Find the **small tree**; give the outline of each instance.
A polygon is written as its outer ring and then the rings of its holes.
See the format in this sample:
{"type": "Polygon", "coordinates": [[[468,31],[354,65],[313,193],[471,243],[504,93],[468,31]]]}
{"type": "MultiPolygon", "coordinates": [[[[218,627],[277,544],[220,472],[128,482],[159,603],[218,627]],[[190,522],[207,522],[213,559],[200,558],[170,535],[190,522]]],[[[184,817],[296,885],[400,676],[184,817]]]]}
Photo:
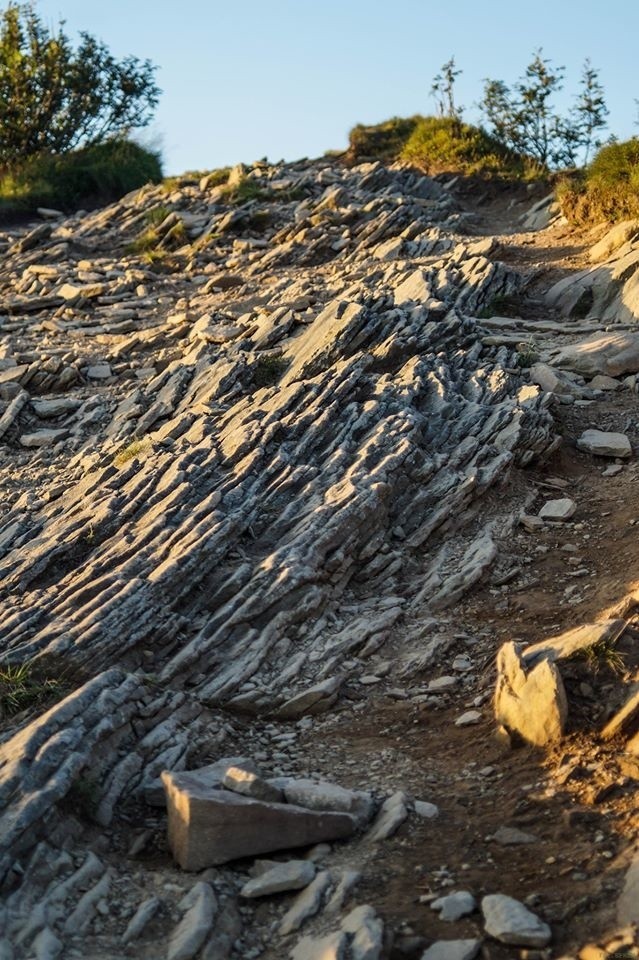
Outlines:
{"type": "Polygon", "coordinates": [[[566,117],[555,111],[552,96],[563,88],[564,67],[553,67],[550,60],[544,59],[541,50],[536,53],[525,74],[511,89],[501,80],[486,80],[480,106],[492,129],[492,134],[514,151],[531,156],[542,166],[564,167],[574,165],[581,153],[587,161],[593,147],[599,145],[595,133],[605,127],[608,111],[598,73],[587,59],[584,65],[580,91],[576,104],[566,117]]]}
{"type": "Polygon", "coordinates": [[[604,90],[599,78],[598,71],[593,68],[590,58],[585,60],[583,68],[581,83],[581,89],[573,115],[572,124],[576,132],[578,145],[584,150],[584,164],[589,161],[591,149],[601,147],[601,142],[596,136],[597,132],[604,129],[607,125],[606,118],[609,113],[604,96],[604,90]]]}
{"type": "Polygon", "coordinates": [[[85,32],[81,33],[79,46],[74,50],[60,23],[55,33],[48,30],[31,4],[10,3],[0,16],[0,166],[9,167],[17,162],[42,153],[61,154],[83,145],[97,144],[111,138],[126,136],[130,131],[148,125],[159,100],[160,91],[155,82],[155,67],[147,60],[127,57],[119,61],[112,56],[105,44],[85,32]]]}
{"type": "Polygon", "coordinates": [[[446,116],[457,121],[461,120],[463,108],[459,107],[455,104],[454,89],[456,78],[464,71],[455,68],[455,58],[451,57],[442,67],[440,71],[433,80],[431,88],[431,94],[436,100],[438,116],[442,117],[446,116]]]}

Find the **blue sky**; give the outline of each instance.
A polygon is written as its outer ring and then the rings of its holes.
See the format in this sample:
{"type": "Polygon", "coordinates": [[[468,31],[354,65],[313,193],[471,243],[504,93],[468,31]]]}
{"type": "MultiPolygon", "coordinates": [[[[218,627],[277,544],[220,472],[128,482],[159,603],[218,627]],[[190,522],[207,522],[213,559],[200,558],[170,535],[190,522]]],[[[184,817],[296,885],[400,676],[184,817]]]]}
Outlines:
{"type": "Polygon", "coordinates": [[[267,156],[270,161],[320,155],[327,149],[345,147],[349,128],[357,122],[375,122],[391,116],[433,111],[429,91],[433,76],[452,54],[464,72],[458,81],[458,100],[467,106],[466,117],[474,119],[484,77],[513,81],[522,73],[536,48],[568,70],[562,98],[567,105],[577,88],[582,62],[588,55],[600,71],[610,109],[610,131],[623,138],[639,132],[634,98],[639,96],[639,72],[636,67],[639,30],[639,4],[624,0],[602,4],[601,0],[540,0],[525,4],[518,0],[296,0],[248,0],[232,3],[215,0],[40,0],[36,7],[49,24],[64,18],[70,36],[83,29],[103,39],[118,57],[132,53],[159,65],[158,82],[164,92],[155,121],[145,136],[161,144],[167,173],[206,169],[267,156]]]}

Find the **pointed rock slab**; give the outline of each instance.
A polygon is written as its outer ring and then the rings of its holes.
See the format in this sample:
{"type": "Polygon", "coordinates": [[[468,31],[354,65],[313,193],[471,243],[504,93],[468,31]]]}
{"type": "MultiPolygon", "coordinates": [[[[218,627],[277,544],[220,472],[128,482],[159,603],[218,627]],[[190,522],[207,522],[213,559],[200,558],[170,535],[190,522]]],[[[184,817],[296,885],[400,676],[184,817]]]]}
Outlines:
{"type": "Polygon", "coordinates": [[[321,871],[314,879],[298,896],[283,918],[278,929],[281,935],[286,935],[299,929],[307,919],[318,913],[324,897],[332,882],[331,874],[327,871],[321,871]]]}
{"type": "Polygon", "coordinates": [[[187,910],[183,918],[169,939],[167,960],[191,960],[199,951],[210,933],[218,907],[216,898],[210,885],[204,882],[198,882],[182,901],[180,905],[187,910]]]}
{"type": "Polygon", "coordinates": [[[349,945],[351,960],[380,960],[383,943],[383,923],[377,916],[372,906],[368,905],[362,905],[351,911],[342,922],[342,931],[352,935],[352,939],[349,945]]]}
{"type": "Polygon", "coordinates": [[[292,890],[298,890],[308,886],[314,879],[316,869],[314,863],[308,860],[293,860],[288,862],[278,863],[269,869],[248,881],[240,891],[241,896],[248,899],[252,899],[267,896],[292,890]]]}
{"type": "Polygon", "coordinates": [[[629,735],[637,732],[639,725],[639,685],[635,685],[636,688],[624,705],[611,719],[604,728],[601,734],[603,739],[608,740],[613,738],[618,735],[629,735]]]}
{"type": "Polygon", "coordinates": [[[353,834],[357,826],[355,818],[346,813],[316,812],[289,804],[271,803],[254,800],[225,790],[213,789],[199,778],[198,771],[179,773],[163,771],[162,778],[167,796],[169,845],[178,864],[185,870],[199,870],[243,857],[279,850],[311,845],[319,842],[346,838],[353,834]]]}
{"type": "Polygon", "coordinates": [[[526,947],[543,948],[549,944],[552,934],[549,926],[517,900],[501,893],[483,897],[481,906],[484,917],[486,933],[504,944],[526,947]]]}
{"type": "Polygon", "coordinates": [[[615,642],[621,636],[627,625],[626,620],[618,618],[591,624],[585,624],[556,636],[544,640],[525,648],[522,655],[523,661],[526,667],[530,667],[544,659],[551,661],[568,658],[581,651],[603,644],[609,645],[615,642]]]}
{"type": "Polygon", "coordinates": [[[609,333],[598,333],[580,342],[563,347],[553,361],[556,366],[568,368],[575,373],[590,377],[600,374],[615,377],[625,374],[631,374],[639,371],[639,334],[630,332],[613,332],[609,333]]]}
{"type": "Polygon", "coordinates": [[[398,791],[384,802],[372,827],[367,836],[370,841],[377,842],[386,839],[394,834],[399,828],[408,815],[407,802],[407,795],[402,791],[398,791]]]}
{"type": "Polygon", "coordinates": [[[474,912],[477,906],[475,899],[471,893],[467,891],[458,891],[439,898],[431,903],[431,909],[439,912],[441,920],[450,922],[454,922],[474,912]]]}
{"type": "Polygon", "coordinates": [[[310,715],[316,715],[328,711],[337,699],[342,680],[338,678],[329,678],[292,697],[277,710],[277,716],[282,719],[296,719],[310,715]]]}
{"type": "Polygon", "coordinates": [[[327,781],[314,781],[307,779],[291,779],[285,778],[274,781],[277,786],[283,789],[287,802],[313,810],[343,812],[349,813],[356,817],[360,823],[364,824],[370,819],[373,809],[373,799],[370,793],[362,791],[352,791],[327,781]]]}
{"type": "Polygon", "coordinates": [[[496,719],[504,727],[519,734],[524,740],[536,746],[542,746],[560,739],[563,734],[568,712],[566,693],[558,668],[547,660],[542,660],[526,675],[519,646],[511,641],[503,645],[497,657],[498,676],[494,702],[496,719]]]}

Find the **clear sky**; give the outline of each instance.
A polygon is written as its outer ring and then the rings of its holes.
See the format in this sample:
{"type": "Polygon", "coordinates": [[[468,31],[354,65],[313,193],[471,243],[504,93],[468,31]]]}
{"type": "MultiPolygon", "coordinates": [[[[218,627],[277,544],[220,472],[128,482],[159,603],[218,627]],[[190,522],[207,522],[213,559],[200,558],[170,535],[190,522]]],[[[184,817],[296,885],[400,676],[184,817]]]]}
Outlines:
{"type": "Polygon", "coordinates": [[[623,138],[639,133],[634,97],[639,97],[638,57],[639,3],[634,0],[458,0],[237,0],[38,0],[37,9],[51,26],[64,18],[70,36],[83,29],[103,39],[118,57],[130,53],[158,64],[158,81],[163,93],[155,122],[146,135],[161,144],[167,174],[199,170],[267,157],[270,161],[316,155],[346,146],[348,129],[357,122],[376,122],[394,115],[433,112],[429,91],[433,76],[452,54],[464,72],[457,82],[458,96],[470,121],[478,116],[472,106],[480,97],[483,77],[514,81],[524,70],[534,50],[543,46],[544,55],[568,69],[562,97],[567,104],[577,89],[582,62],[588,55],[600,72],[610,109],[610,131],[623,138]]]}

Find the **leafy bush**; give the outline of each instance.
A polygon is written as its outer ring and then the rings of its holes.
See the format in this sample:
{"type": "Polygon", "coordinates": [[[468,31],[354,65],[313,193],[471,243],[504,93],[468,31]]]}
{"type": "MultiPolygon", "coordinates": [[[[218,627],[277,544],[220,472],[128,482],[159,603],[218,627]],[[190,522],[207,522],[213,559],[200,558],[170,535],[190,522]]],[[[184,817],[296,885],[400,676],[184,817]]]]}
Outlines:
{"type": "Polygon", "coordinates": [[[127,140],[112,140],[105,143],[83,148],[64,155],[42,155],[30,159],[0,176],[0,208],[31,211],[39,206],[52,207],[70,211],[82,206],[111,202],[149,182],[159,182],[163,178],[159,155],[127,140]]]}
{"type": "Polygon", "coordinates": [[[395,117],[375,125],[368,125],[358,124],[349,132],[349,145],[347,153],[347,158],[350,163],[358,163],[370,160],[380,160],[384,162],[392,162],[398,158],[416,126],[423,118],[419,115],[407,118],[395,117]]]}
{"type": "Polygon", "coordinates": [[[148,61],[127,57],[120,61],[113,57],[104,43],[85,32],[81,33],[78,48],[74,49],[61,24],[53,32],[44,22],[30,2],[22,4],[10,2],[0,17],[0,165],[5,169],[41,154],[63,154],[80,147],[104,142],[115,137],[124,138],[134,129],[148,125],[159,100],[160,91],[154,81],[156,68],[148,61]]]}
{"type": "Polygon", "coordinates": [[[564,215],[573,222],[585,224],[606,221],[617,221],[639,217],[639,138],[633,138],[627,141],[610,143],[600,149],[589,166],[582,171],[563,178],[558,182],[556,192],[564,215]]]}
{"type": "Polygon", "coordinates": [[[462,122],[452,117],[428,117],[419,119],[401,152],[401,159],[414,164],[427,173],[456,172],[467,174],[501,174],[518,177],[534,172],[532,164],[506,148],[496,139],[480,128],[462,122]]]}

